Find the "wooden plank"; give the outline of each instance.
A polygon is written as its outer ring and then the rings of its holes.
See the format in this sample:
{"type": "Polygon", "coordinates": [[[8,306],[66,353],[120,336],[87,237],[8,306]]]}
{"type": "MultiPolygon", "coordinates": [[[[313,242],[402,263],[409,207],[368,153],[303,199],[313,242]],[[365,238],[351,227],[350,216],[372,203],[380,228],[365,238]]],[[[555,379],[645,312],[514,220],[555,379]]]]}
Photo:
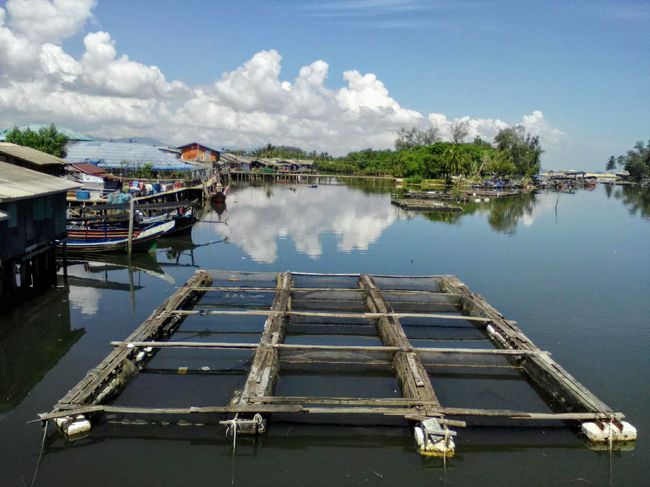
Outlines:
{"type": "Polygon", "coordinates": [[[269,309],[270,310],[211,310],[207,311],[187,310],[176,310],[175,313],[182,315],[238,315],[261,316],[271,316],[277,314],[292,316],[317,317],[334,318],[348,318],[373,319],[385,317],[400,318],[408,317],[417,318],[432,318],[444,320],[455,320],[486,323],[491,323],[492,319],[476,316],[470,316],[429,313],[406,313],[384,312],[346,313],[324,312],[291,311],[286,312],[269,309]]]}
{"type": "MultiPolygon", "coordinates": [[[[205,271],[198,271],[187,281],[186,286],[180,288],[166,300],[127,338],[124,342],[144,341],[156,336],[159,332],[173,320],[176,320],[174,311],[188,302],[196,296],[197,292],[191,288],[197,285],[210,283],[210,276],[205,271]]],[[[97,366],[88,372],[85,377],[60,400],[57,406],[68,403],[81,404],[89,403],[93,404],[101,386],[111,377],[116,376],[122,369],[133,350],[129,348],[120,347],[114,350],[97,366]]]]}

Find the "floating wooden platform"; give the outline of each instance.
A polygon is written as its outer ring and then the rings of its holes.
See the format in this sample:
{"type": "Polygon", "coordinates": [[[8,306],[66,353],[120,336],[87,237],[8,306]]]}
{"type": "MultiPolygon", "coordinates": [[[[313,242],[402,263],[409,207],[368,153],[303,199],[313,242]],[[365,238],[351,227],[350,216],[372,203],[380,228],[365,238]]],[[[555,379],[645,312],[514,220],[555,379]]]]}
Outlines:
{"type": "MultiPolygon", "coordinates": [[[[51,412],[38,415],[42,421],[54,420],[64,432],[72,424],[85,431],[105,413],[128,415],[213,415],[229,418],[224,422],[242,433],[260,433],[266,430],[266,420],[272,415],[373,415],[377,417],[398,417],[429,427],[431,418],[446,442],[452,433],[447,426],[464,426],[480,418],[502,418],[519,422],[552,421],[594,422],[602,430],[618,425],[621,433],[624,415],[606,405],[551,358],[549,353],[538,349],[520,329],[454,276],[390,276],[382,275],[246,272],[199,270],[128,337],[110,343],[115,349],[56,404],[51,412]],[[230,401],[207,406],[159,407],[124,406],[112,403],[135,375],[147,371],[148,364],[161,349],[195,349],[217,354],[235,350],[248,351],[250,358],[239,389],[229,392],[230,401]],[[549,406],[543,411],[457,407],[441,403],[431,371],[456,369],[506,369],[522,376],[549,406]],[[274,394],[277,382],[282,380],[283,368],[307,367],[311,370],[338,370],[357,367],[376,368],[396,377],[401,397],[279,396],[274,394]],[[218,327],[234,328],[231,333],[256,335],[246,325],[252,320],[265,319],[259,338],[249,342],[180,340],[179,326],[190,317],[218,327]],[[419,331],[435,329],[470,330],[475,338],[452,335],[439,341],[459,344],[444,347],[413,345],[419,331]],[[374,338],[376,345],[341,345],[341,335],[374,338]],[[334,343],[288,343],[285,339],[303,335],[314,336],[334,343]],[[473,340],[480,340],[484,348],[466,346],[473,340]]],[[[196,371],[183,367],[167,372],[184,374],[212,372],[206,366],[196,371]]],[[[621,435],[609,438],[617,442],[621,435]]]]}

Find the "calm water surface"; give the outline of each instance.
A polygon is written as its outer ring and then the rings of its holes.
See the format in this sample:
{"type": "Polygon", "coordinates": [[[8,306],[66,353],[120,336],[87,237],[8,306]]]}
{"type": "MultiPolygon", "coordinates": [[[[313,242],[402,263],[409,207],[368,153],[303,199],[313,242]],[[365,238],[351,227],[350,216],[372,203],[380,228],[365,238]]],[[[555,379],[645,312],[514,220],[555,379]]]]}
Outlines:
{"type": "MultiPolygon", "coordinates": [[[[640,432],[635,450],[613,453],[589,451],[575,434],[565,428],[472,427],[459,430],[456,455],[444,469],[441,460],[420,458],[408,428],[366,424],[346,425],[272,423],[268,436],[240,441],[234,458],[230,443],[218,427],[101,424],[84,440],[67,444],[50,428],[36,486],[135,485],[602,485],[639,486],[648,484],[650,417],[650,200],[648,193],[603,187],[574,194],[542,194],[469,205],[463,214],[409,214],[392,206],[388,192],[339,186],[298,187],[295,192],[279,186],[239,188],[229,196],[227,212],[207,212],[189,237],[162,242],[155,255],[138,256],[130,268],[119,258],[103,262],[78,262],[70,267],[68,283],[0,320],[0,485],[19,486],[31,484],[42,440],[40,424],[26,422],[46,411],[110,351],[109,342],[126,336],[199,267],[240,270],[346,272],[394,274],[454,274],[520,326],[527,335],[614,409],[623,411],[640,432]]],[[[224,404],[244,377],[246,357],[231,355],[220,362],[192,351],[171,350],[158,354],[150,366],[159,370],[202,363],[228,370],[223,376],[142,374],[126,390],[117,403],[136,405],[224,404]]],[[[484,381],[450,375],[433,378],[442,403],[450,406],[527,407],[543,410],[544,405],[525,383],[503,374],[484,381]]],[[[308,374],[292,371],[281,378],[277,388],[284,394],[397,395],[394,379],[382,373],[359,376],[322,376],[312,383],[308,374]]],[[[230,341],[256,341],[261,322],[230,323],[230,341]]],[[[199,320],[183,324],[186,339],[203,339],[199,320]]]]}

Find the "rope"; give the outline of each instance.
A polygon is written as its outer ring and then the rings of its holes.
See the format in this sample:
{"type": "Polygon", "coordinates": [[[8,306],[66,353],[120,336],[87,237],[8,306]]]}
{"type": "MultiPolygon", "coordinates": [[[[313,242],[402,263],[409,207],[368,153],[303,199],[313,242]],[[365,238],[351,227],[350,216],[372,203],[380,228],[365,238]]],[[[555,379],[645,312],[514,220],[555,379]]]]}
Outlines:
{"type": "Polygon", "coordinates": [[[43,435],[38,459],[30,487],[33,487],[35,484],[37,476],[42,459],[46,440],[49,421],[45,421],[43,429],[43,435]]]}

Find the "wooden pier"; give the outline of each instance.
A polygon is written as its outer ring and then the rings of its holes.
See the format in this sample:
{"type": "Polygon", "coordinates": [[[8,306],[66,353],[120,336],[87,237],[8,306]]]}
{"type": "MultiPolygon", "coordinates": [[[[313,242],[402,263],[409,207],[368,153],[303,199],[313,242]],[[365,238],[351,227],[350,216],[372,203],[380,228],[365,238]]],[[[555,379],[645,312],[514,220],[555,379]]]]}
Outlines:
{"type": "MultiPolygon", "coordinates": [[[[66,436],[88,431],[104,414],[125,415],[206,415],[218,418],[234,432],[253,434],[266,432],[268,419],[274,415],[369,416],[402,419],[412,423],[421,454],[453,455],[452,427],[463,427],[483,418],[522,422],[571,422],[582,425],[582,430],[591,440],[614,443],[637,438],[635,428],[623,421],[624,415],[606,405],[551,358],[549,353],[538,349],[519,328],[453,276],[388,276],[382,275],[246,272],[199,270],[126,339],[112,342],[113,351],[55,405],[51,412],[38,415],[42,421],[54,420],[66,436]],[[252,353],[241,387],[229,393],[230,401],[212,405],[173,407],[147,407],[112,404],[134,376],[147,370],[149,361],[162,349],[203,349],[217,353],[236,350],[252,353]],[[542,411],[449,406],[441,403],[433,371],[456,369],[507,369],[520,375],[549,407],[542,411]],[[276,385],[282,382],[283,371],[297,367],[312,370],[377,369],[395,376],[401,397],[383,397],[275,395],[276,385]],[[250,320],[265,318],[258,342],[192,341],[177,339],[179,327],[189,316],[223,328],[232,319],[237,331],[250,320]],[[413,330],[447,329],[472,331],[486,346],[469,348],[465,339],[458,338],[459,347],[414,346],[413,330]],[[364,336],[381,343],[376,345],[343,345],[333,337],[364,336]],[[286,339],[303,335],[317,336],[325,342],[308,344],[286,339]]],[[[187,366],[177,373],[188,374],[187,366]]]]}
{"type": "Polygon", "coordinates": [[[395,178],[391,176],[344,175],[338,174],[324,174],[304,172],[275,172],[253,171],[235,171],[228,172],[230,182],[231,181],[260,182],[279,182],[299,184],[315,184],[332,185],[343,184],[344,181],[353,181],[376,182],[391,185],[395,184],[395,178]]]}

